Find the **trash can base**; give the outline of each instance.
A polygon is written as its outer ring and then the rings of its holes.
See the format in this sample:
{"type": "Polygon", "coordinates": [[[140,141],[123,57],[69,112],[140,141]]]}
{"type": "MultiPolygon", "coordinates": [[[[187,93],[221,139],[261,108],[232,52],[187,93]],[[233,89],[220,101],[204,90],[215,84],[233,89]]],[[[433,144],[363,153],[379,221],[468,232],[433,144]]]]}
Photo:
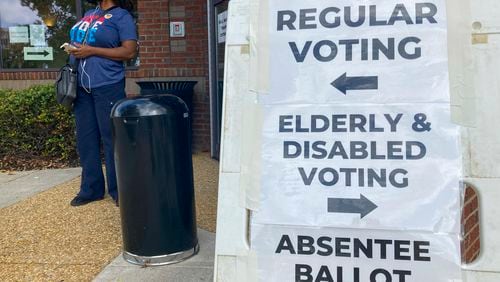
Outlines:
{"type": "Polygon", "coordinates": [[[138,265],[145,266],[158,266],[163,265],[174,264],[185,260],[197,254],[199,250],[199,243],[194,248],[184,251],[172,254],[156,256],[143,256],[135,255],[126,251],[123,251],[123,257],[127,262],[138,265]]]}

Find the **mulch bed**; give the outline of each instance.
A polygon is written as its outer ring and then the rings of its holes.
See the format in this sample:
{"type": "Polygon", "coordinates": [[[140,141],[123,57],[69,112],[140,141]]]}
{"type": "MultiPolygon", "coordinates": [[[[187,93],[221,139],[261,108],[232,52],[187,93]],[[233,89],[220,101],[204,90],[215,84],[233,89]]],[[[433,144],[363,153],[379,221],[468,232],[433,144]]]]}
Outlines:
{"type": "Polygon", "coordinates": [[[22,156],[24,157],[7,155],[0,157],[0,171],[20,171],[31,170],[54,169],[65,168],[78,166],[78,160],[69,161],[63,161],[47,157],[33,156],[22,156]]]}

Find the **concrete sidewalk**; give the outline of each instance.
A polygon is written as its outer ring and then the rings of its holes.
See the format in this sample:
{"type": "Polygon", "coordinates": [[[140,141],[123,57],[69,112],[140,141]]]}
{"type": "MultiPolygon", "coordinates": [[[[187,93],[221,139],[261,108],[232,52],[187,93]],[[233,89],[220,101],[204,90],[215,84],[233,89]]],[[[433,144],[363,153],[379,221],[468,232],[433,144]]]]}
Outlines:
{"type": "Polygon", "coordinates": [[[81,174],[81,168],[69,168],[67,169],[57,169],[33,171],[28,171],[4,173],[0,173],[0,208],[9,206],[17,202],[33,196],[48,189],[68,181],[77,177],[81,174]]]}
{"type": "Polygon", "coordinates": [[[112,262],[94,279],[95,282],[112,281],[128,281],[132,282],[139,281],[167,281],[180,282],[203,281],[212,281],[213,279],[215,244],[215,234],[198,228],[198,235],[200,250],[198,254],[185,261],[175,264],[163,266],[142,267],[137,265],[130,264],[123,259],[121,255],[112,262]]]}
{"type": "MultiPolygon", "coordinates": [[[[94,281],[176,281],[185,282],[196,281],[211,281],[213,278],[213,270],[215,246],[215,234],[198,228],[198,237],[200,245],[200,250],[197,255],[183,262],[167,266],[147,267],[143,267],[127,263],[120,255],[113,260],[109,265],[104,268],[100,274],[95,277],[94,281]]],[[[34,171],[4,173],[0,173],[0,208],[8,207],[18,202],[25,200],[51,188],[71,180],[79,176],[81,172],[81,168],[72,168],[68,169],[61,169],[34,171]]]]}

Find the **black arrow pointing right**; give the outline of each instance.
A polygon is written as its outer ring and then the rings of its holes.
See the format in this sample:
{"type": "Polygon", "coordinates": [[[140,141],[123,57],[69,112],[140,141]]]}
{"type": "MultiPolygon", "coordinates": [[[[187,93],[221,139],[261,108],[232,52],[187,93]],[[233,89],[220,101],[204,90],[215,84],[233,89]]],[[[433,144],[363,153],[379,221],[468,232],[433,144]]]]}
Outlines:
{"type": "Polygon", "coordinates": [[[43,55],[45,57],[51,53],[47,52],[47,50],[42,51],[44,52],[27,52],[27,55],[43,55]]]}
{"type": "Polygon", "coordinates": [[[360,217],[363,218],[378,207],[372,202],[361,194],[359,199],[334,198],[328,198],[328,213],[356,213],[360,214],[360,217]]]}
{"type": "Polygon", "coordinates": [[[348,90],[374,90],[378,89],[378,76],[370,76],[348,77],[346,72],[338,78],[331,83],[332,86],[336,88],[346,96],[348,90]]]}

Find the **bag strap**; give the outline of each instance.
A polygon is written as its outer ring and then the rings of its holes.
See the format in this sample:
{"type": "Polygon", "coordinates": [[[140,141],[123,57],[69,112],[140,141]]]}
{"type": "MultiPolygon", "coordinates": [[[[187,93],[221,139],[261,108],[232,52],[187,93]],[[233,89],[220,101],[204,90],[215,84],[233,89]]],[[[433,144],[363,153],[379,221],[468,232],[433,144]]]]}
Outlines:
{"type": "Polygon", "coordinates": [[[89,31],[95,23],[95,19],[93,20],[92,20],[90,24],[85,33],[84,39],[82,43],[82,45],[86,45],[87,40],[89,32],[89,31]]]}
{"type": "MultiPolygon", "coordinates": [[[[86,31],[84,36],[84,40],[82,41],[82,45],[86,45],[87,40],[89,32],[92,27],[95,23],[96,22],[96,18],[94,18],[89,25],[89,26],[86,31]]],[[[72,69],[76,72],[78,64],[79,63],[73,64],[72,65],[69,61],[69,55],[67,59],[67,64],[71,66],[72,69]]],[[[75,58],[75,62],[80,60],[75,58]]],[[[97,13],[94,13],[94,17],[95,15],[97,13]]]]}
{"type": "MultiPolygon", "coordinates": [[[[94,18],[91,22],[85,33],[84,39],[82,43],[82,45],[86,45],[87,40],[88,36],[90,30],[97,20],[97,19],[99,16],[98,14],[97,17],[95,17],[98,12],[102,10],[98,9],[100,10],[97,10],[97,6],[96,9],[94,13],[93,14],[94,18]]],[[[115,7],[114,5],[113,9],[115,7]]]]}

